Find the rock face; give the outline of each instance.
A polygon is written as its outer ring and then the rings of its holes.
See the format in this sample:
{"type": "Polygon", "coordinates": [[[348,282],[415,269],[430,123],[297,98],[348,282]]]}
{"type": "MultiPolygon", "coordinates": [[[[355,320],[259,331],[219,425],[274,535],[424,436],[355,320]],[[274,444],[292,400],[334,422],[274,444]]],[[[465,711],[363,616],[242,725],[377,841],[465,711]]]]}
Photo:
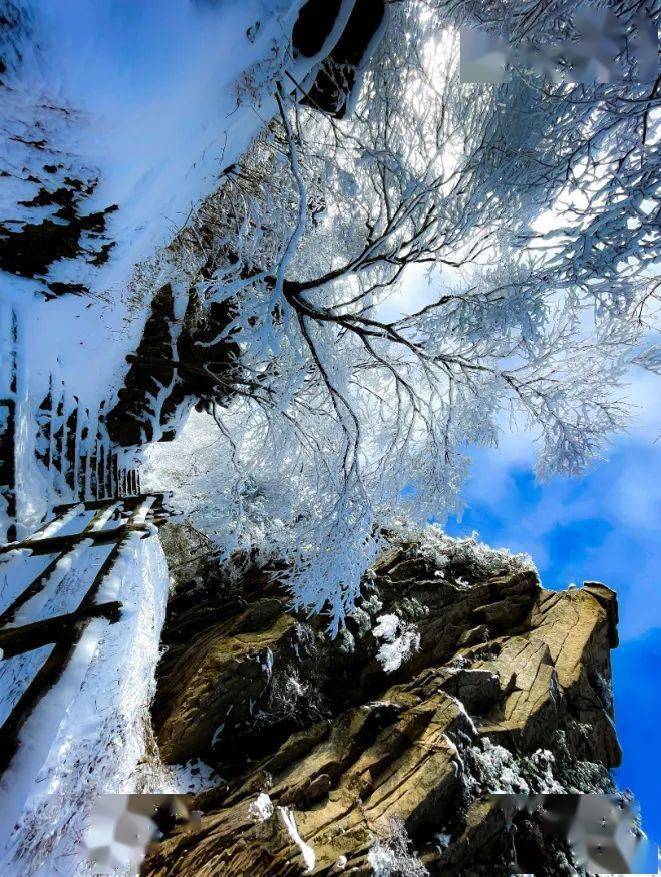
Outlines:
{"type": "Polygon", "coordinates": [[[176,833],[163,840],[147,858],[142,873],[151,877],[212,875],[381,874],[570,874],[569,852],[560,841],[545,836],[533,813],[508,813],[489,793],[613,791],[608,770],[619,763],[620,752],[612,721],[610,650],[616,643],[617,609],[615,593],[597,582],[564,592],[545,590],[527,559],[485,549],[471,540],[451,540],[432,527],[418,539],[398,537],[366,578],[362,604],[334,641],[324,632],[324,618],[312,622],[292,614],[278,582],[278,568],[247,568],[240,577],[209,562],[184,561],[171,605],[153,715],[162,758],[169,763],[200,757],[218,770],[218,784],[196,796],[202,827],[194,833],[176,833]]]}
{"type": "MultiPolygon", "coordinates": [[[[383,0],[356,0],[344,29],[301,102],[306,105],[339,118],[345,117],[361,67],[366,62],[368,53],[376,47],[372,43],[378,39],[379,30],[383,23],[386,10],[383,0]]],[[[307,57],[312,57],[318,53],[334,25],[341,4],[332,0],[308,0],[302,6],[292,34],[294,50],[307,57]]]]}
{"type": "Polygon", "coordinates": [[[174,440],[182,418],[194,404],[203,405],[205,399],[222,397],[227,394],[238,348],[228,340],[214,341],[226,326],[229,319],[227,307],[213,303],[204,310],[194,290],[189,290],[183,318],[178,317],[172,285],[166,284],[155,294],[137,351],[127,358],[130,364],[122,386],[119,390],[117,404],[108,412],[107,425],[110,440],[122,447],[136,446],[152,441],[174,440]]]}

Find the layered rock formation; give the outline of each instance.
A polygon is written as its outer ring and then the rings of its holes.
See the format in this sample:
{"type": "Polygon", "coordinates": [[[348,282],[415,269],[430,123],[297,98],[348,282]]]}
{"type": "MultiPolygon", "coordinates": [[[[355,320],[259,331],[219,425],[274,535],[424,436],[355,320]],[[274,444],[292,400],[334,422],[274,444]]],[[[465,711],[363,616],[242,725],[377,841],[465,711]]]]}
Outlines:
{"type": "Polygon", "coordinates": [[[337,639],[327,637],[324,619],[303,619],[290,610],[275,567],[246,567],[240,576],[215,564],[202,543],[193,552],[180,531],[171,542],[172,568],[179,582],[170,607],[153,717],[162,758],[171,763],[198,757],[217,768],[217,786],[196,796],[202,826],[196,832],[176,832],[162,841],[145,861],[143,873],[151,877],[207,875],[385,874],[570,874],[570,852],[560,839],[548,837],[534,814],[505,808],[488,793],[612,791],[609,769],[619,764],[620,752],[612,721],[610,650],[617,642],[616,594],[597,582],[564,592],[544,590],[529,559],[487,549],[471,540],[451,540],[433,527],[417,539],[399,535],[366,578],[362,603],[337,639]]]}

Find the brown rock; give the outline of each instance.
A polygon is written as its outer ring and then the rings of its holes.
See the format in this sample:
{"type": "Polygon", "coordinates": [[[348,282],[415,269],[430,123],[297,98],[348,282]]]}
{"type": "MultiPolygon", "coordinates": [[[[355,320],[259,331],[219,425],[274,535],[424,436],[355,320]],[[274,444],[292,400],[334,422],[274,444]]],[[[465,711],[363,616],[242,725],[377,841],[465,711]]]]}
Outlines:
{"type": "MultiPolygon", "coordinates": [[[[616,616],[616,596],[602,585],[555,593],[541,588],[534,572],[516,565],[493,574],[436,575],[433,563],[408,544],[395,547],[377,563],[359,615],[347,623],[355,644],[352,651],[323,634],[324,619],[304,623],[292,613],[268,575],[251,573],[240,595],[244,606],[229,610],[222,620],[205,619],[196,605],[197,633],[185,627],[186,609],[168,622],[166,641],[170,647],[160,671],[153,721],[162,753],[168,762],[201,756],[216,765],[226,784],[198,795],[197,805],[203,813],[200,832],[166,838],[146,860],[142,873],[151,877],[207,875],[293,875],[307,872],[303,852],[291,830],[292,818],[299,836],[315,853],[314,874],[371,874],[370,849],[402,823],[426,869],[433,874],[509,874],[511,846],[503,813],[485,796],[488,791],[543,791],[550,771],[562,787],[588,791],[611,788],[607,769],[619,764],[620,754],[612,723],[609,656],[616,616]],[[376,658],[380,644],[363,623],[390,612],[418,628],[421,647],[388,676],[376,658]],[[262,791],[268,794],[276,810],[262,823],[249,816],[250,805],[262,791]],[[279,687],[289,677],[293,700],[288,704],[279,687]],[[439,831],[452,837],[446,849],[435,839],[439,831]]],[[[532,851],[542,836],[528,816],[517,818],[532,851]]],[[[550,862],[561,861],[562,851],[547,851],[550,862]]]]}

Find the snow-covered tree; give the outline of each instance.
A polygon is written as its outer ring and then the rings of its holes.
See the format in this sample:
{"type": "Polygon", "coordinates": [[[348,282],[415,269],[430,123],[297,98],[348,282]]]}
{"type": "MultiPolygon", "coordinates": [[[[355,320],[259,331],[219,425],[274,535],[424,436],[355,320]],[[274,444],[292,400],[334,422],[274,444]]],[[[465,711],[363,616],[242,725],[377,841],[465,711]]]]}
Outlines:
{"type": "MultiPolygon", "coordinates": [[[[658,255],[659,82],[638,82],[635,62],[620,56],[621,83],[587,85],[552,79],[536,69],[515,69],[501,86],[460,82],[459,27],[497,21],[519,39],[523,20],[528,41],[552,40],[568,19],[540,4],[414,2],[392,5],[386,34],[372,59],[353,112],[341,121],[301,105],[299,87],[286,78],[277,84],[278,116],[217,193],[207,201],[179,243],[207,267],[197,287],[203,301],[225,302],[231,317],[221,336],[239,346],[234,369],[214,372],[214,388],[205,401],[220,431],[190,489],[197,514],[228,550],[238,544],[275,545],[297,559],[291,583],[299,603],[314,610],[329,609],[336,624],[357,596],[361,574],[379,549],[381,529],[400,516],[417,521],[455,509],[468,464],[465,449],[473,443],[496,444],[501,415],[524,416],[541,437],[539,472],[576,472],[624,422],[626,411],[617,394],[627,366],[638,356],[653,313],[658,283],[649,269],[658,255]],[[428,298],[417,309],[409,306],[407,272],[415,265],[429,269],[428,298]]],[[[618,3],[612,8],[626,29],[636,10],[618,3]]]]}

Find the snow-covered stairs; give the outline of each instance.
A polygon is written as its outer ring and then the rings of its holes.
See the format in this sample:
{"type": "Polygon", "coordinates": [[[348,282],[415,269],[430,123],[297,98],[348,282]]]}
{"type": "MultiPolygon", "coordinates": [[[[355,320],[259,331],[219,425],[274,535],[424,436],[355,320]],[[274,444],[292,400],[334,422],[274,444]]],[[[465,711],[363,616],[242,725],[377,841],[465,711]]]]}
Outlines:
{"type": "MultiPolygon", "coordinates": [[[[11,832],[13,824],[23,822],[23,833],[44,833],[44,849],[57,842],[68,848],[73,838],[67,828],[61,838],[56,819],[36,815],[52,805],[52,795],[60,793],[70,819],[80,820],[97,793],[113,790],[113,780],[126,781],[145,742],[144,730],[168,589],[168,576],[155,525],[167,515],[163,495],[140,496],[60,506],[56,518],[27,540],[0,547],[0,648],[7,645],[7,654],[0,663],[0,805],[5,816],[0,832],[0,859],[3,874],[42,873],[26,869],[24,855],[11,832]],[[126,767],[113,773],[106,753],[114,743],[105,736],[112,727],[114,737],[131,738],[126,767]],[[101,692],[93,682],[106,680],[101,692]],[[135,679],[136,667],[145,677],[135,679]]],[[[36,855],[40,845],[30,844],[29,857],[36,855]]]]}

